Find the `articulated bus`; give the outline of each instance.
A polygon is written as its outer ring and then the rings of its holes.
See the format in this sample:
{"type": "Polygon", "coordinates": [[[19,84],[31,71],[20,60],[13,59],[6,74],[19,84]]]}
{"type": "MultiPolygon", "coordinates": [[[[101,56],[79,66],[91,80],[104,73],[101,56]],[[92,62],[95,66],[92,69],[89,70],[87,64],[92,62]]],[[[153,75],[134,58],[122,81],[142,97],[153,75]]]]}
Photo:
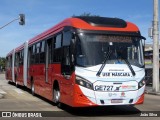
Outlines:
{"type": "Polygon", "coordinates": [[[145,81],[144,78],[145,74],[144,63],[144,57],[143,53],[144,49],[144,41],[145,39],[141,34],[138,28],[135,24],[123,20],[118,18],[77,16],[66,19],[50,29],[42,33],[14,49],[6,56],[7,61],[6,64],[6,79],[18,85],[24,86],[30,89],[32,94],[37,94],[49,100],[53,101],[57,105],[62,103],[74,107],[104,106],[111,105],[129,105],[142,104],[144,100],[145,81]]]}

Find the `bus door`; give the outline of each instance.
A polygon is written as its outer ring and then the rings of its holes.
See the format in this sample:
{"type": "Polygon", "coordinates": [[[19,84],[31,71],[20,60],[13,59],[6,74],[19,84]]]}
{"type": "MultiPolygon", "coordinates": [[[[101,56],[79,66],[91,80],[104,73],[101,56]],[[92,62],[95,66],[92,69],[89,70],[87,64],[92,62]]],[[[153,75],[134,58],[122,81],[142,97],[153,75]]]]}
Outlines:
{"type": "Polygon", "coordinates": [[[17,82],[18,81],[19,73],[19,55],[20,53],[19,52],[15,54],[15,81],[17,82]]]}

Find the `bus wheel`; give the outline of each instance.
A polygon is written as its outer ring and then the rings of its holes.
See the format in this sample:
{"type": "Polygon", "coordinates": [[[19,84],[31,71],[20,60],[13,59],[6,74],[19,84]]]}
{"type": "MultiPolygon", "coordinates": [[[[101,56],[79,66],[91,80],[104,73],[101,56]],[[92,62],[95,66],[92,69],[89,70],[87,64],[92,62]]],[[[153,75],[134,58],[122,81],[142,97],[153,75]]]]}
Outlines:
{"type": "Polygon", "coordinates": [[[19,86],[17,80],[16,82],[15,80],[15,84],[18,89],[19,86]]]}
{"type": "Polygon", "coordinates": [[[59,102],[60,97],[60,93],[59,88],[55,88],[54,91],[53,95],[54,94],[53,102],[56,104],[60,103],[59,102]]]}
{"type": "Polygon", "coordinates": [[[34,96],[35,95],[35,91],[33,79],[31,82],[31,94],[34,96]]]}
{"type": "Polygon", "coordinates": [[[57,105],[58,108],[63,108],[63,105],[60,101],[61,94],[60,93],[60,89],[57,81],[54,82],[53,91],[53,101],[55,105],[57,105]]]}
{"type": "Polygon", "coordinates": [[[59,86],[57,82],[55,82],[53,89],[53,101],[55,104],[55,105],[59,106],[60,103],[61,105],[60,100],[60,95],[61,97],[60,92],[59,86]]]}
{"type": "Polygon", "coordinates": [[[19,87],[18,84],[17,79],[17,75],[15,75],[15,84],[17,88],[19,87]]]}

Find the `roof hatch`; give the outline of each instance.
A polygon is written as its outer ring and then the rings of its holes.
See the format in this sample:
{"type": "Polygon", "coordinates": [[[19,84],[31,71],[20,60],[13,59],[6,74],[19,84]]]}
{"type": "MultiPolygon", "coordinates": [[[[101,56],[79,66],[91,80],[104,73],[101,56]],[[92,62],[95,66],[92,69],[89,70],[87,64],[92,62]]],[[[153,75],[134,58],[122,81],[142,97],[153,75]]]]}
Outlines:
{"type": "Polygon", "coordinates": [[[102,26],[107,27],[122,28],[124,28],[128,25],[127,24],[124,20],[117,18],[102,17],[88,16],[76,16],[73,18],[78,18],[88,23],[93,26],[97,26],[104,27],[102,26]]]}

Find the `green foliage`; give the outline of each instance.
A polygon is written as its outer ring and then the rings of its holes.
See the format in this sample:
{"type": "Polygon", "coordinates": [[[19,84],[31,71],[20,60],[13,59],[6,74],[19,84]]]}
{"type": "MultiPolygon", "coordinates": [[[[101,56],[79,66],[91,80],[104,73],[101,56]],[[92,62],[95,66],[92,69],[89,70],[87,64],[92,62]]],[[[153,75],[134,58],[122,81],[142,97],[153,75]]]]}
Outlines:
{"type": "Polygon", "coordinates": [[[2,57],[0,57],[0,69],[4,69],[5,68],[5,64],[6,58],[2,57]]]}

